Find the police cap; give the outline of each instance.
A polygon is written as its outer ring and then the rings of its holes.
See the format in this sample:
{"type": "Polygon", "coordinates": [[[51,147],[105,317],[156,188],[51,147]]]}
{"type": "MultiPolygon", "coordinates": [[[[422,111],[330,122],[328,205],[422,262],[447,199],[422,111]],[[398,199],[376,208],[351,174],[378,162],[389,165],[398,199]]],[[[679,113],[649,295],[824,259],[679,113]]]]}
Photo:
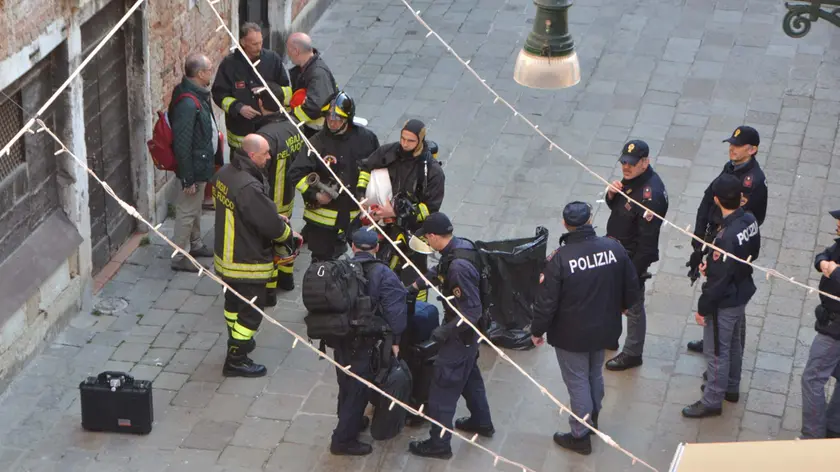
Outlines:
{"type": "Polygon", "coordinates": [[[423,236],[428,234],[445,235],[452,234],[454,228],[449,218],[443,213],[437,212],[432,214],[425,219],[421,228],[415,232],[415,236],[423,236]]]}
{"type": "Polygon", "coordinates": [[[828,213],[834,218],[840,220],[840,210],[833,210],[828,213]]]}
{"type": "Polygon", "coordinates": [[[566,205],[563,211],[563,219],[568,226],[575,227],[581,226],[587,224],[591,215],[591,208],[589,204],[579,201],[574,201],[566,205]]]}
{"type": "Polygon", "coordinates": [[[720,176],[713,182],[712,187],[713,195],[717,197],[721,200],[731,201],[740,198],[742,191],[742,185],[740,180],[732,174],[724,174],[720,176]]]}
{"type": "Polygon", "coordinates": [[[739,126],[733,131],[732,136],[722,141],[737,146],[749,145],[758,146],[760,142],[759,134],[757,130],[749,126],[739,126]]]}
{"type": "Polygon", "coordinates": [[[622,153],[619,160],[623,164],[627,164],[634,165],[640,161],[641,159],[649,157],[649,147],[647,143],[641,140],[632,140],[625,144],[622,149],[622,153]]]}
{"type": "Polygon", "coordinates": [[[361,228],[353,233],[352,238],[353,245],[357,248],[363,250],[371,250],[376,248],[378,244],[378,233],[374,230],[369,230],[366,228],[361,228]]]}

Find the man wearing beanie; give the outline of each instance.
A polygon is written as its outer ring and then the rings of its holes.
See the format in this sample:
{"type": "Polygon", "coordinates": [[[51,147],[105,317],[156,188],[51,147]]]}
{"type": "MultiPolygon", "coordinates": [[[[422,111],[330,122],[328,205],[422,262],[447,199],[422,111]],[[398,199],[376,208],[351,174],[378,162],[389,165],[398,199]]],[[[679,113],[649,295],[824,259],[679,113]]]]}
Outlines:
{"type": "MultiPolygon", "coordinates": [[[[714,250],[699,267],[707,279],[703,284],[695,318],[698,324],[704,327],[703,344],[707,367],[705,374],[707,382],[700,388],[703,392],[702,399],[682,410],[683,416],[691,418],[718,416],[722,413],[722,404],[724,399],[730,402],[738,402],[743,352],[741,346],[740,324],[744,322],[746,305],[757,290],[752,278],[752,267],[714,250]]],[[[714,203],[720,210],[722,217],[721,226],[713,242],[716,247],[743,260],[754,260],[759,256],[760,242],[759,226],[755,216],[741,208],[742,182],[735,175],[721,175],[712,184],[714,203]]]]}
{"type": "MultiPolygon", "coordinates": [[[[400,209],[394,209],[395,200],[400,197],[405,197],[410,203],[411,214],[401,222],[405,227],[398,228],[393,224],[388,225],[389,236],[396,239],[406,231],[412,233],[417,230],[429,215],[439,211],[444,197],[444,173],[438,161],[433,157],[432,144],[426,140],[426,126],[421,120],[411,119],[404,124],[401,133],[400,141],[383,145],[360,164],[360,174],[357,190],[357,197],[364,197],[373,170],[387,168],[394,200],[373,212],[372,216],[377,220],[384,219],[386,223],[393,223],[400,209]]],[[[413,270],[402,271],[403,262],[396,255],[389,261],[390,267],[400,274],[404,284],[413,282],[415,275],[413,270]]],[[[421,271],[427,271],[427,255],[409,252],[408,256],[421,271]]],[[[418,295],[418,300],[426,301],[426,291],[422,290],[418,295]]]]}
{"type": "MultiPolygon", "coordinates": [[[[564,225],[569,232],[560,237],[560,246],[549,256],[540,279],[534,305],[534,316],[531,327],[532,340],[537,347],[545,343],[543,337],[547,332],[547,341],[555,350],[563,379],[569,393],[572,411],[580,418],[589,417],[588,422],[597,428],[600,409],[605,390],[603,375],[605,349],[614,343],[622,329],[621,314],[636,303],[640,295],[640,287],[634,265],[621,244],[614,239],[597,236],[591,224],[591,208],[587,203],[576,201],[566,205],[563,212],[564,225]]],[[[570,417],[571,433],[554,433],[555,444],[583,455],[591,454],[590,429],[570,417]]]]}

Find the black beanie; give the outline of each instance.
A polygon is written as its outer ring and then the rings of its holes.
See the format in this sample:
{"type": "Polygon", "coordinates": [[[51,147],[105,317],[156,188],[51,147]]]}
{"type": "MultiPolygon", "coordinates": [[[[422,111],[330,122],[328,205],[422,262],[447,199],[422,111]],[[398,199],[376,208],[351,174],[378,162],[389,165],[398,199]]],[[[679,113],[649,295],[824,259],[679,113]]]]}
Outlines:
{"type": "Polygon", "coordinates": [[[402,129],[404,131],[408,131],[414,134],[418,137],[418,144],[413,153],[415,157],[420,155],[423,151],[423,144],[425,137],[426,132],[425,128],[425,124],[421,121],[417,119],[412,119],[407,121],[404,125],[402,129]]]}

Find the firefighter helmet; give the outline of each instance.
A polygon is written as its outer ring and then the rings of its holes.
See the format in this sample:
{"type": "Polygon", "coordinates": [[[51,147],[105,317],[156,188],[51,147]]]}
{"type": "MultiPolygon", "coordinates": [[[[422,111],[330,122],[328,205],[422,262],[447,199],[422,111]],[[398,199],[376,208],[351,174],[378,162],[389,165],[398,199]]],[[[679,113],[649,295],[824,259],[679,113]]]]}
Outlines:
{"type": "MultiPolygon", "coordinates": [[[[328,119],[343,120],[347,123],[352,123],[355,115],[355,104],[352,98],[346,92],[340,91],[322,108],[323,116],[328,119]]],[[[345,128],[346,124],[335,131],[326,125],[327,130],[332,133],[337,133],[342,132],[345,128]]]]}

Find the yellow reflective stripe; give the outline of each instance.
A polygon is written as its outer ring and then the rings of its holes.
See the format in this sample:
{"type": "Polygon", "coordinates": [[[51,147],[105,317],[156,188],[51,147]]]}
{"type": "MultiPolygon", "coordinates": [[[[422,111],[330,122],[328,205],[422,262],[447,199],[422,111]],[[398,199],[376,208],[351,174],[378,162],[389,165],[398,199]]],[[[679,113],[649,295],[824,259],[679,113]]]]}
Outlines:
{"type": "Polygon", "coordinates": [[[426,302],[427,300],[428,293],[427,290],[421,290],[420,292],[419,290],[416,300],[419,301],[426,302]]]}
{"type": "Polygon", "coordinates": [[[326,226],[335,226],[337,217],[337,212],[329,210],[325,212],[330,212],[333,214],[325,213],[324,209],[310,209],[308,208],[304,210],[303,218],[306,220],[326,226]]]}
{"type": "MultiPolygon", "coordinates": [[[[389,266],[392,270],[395,270],[399,261],[399,255],[395,254],[391,259],[389,266]]],[[[400,233],[399,233],[395,241],[396,243],[402,242],[404,247],[406,244],[406,238],[404,234],[400,233]]]]}
{"type": "Polygon", "coordinates": [[[278,271],[287,274],[293,274],[294,267],[292,262],[292,264],[286,265],[281,265],[277,266],[278,271]]]}
{"type": "Polygon", "coordinates": [[[291,97],[292,99],[293,92],[292,88],[289,86],[282,86],[281,89],[283,93],[284,97],[283,98],[283,105],[287,107],[290,103],[291,97]]]}
{"type": "Polygon", "coordinates": [[[301,106],[299,106],[294,108],[294,114],[296,118],[302,122],[310,122],[314,120],[311,118],[303,111],[301,106]]]}
{"type": "Polygon", "coordinates": [[[362,187],[367,188],[368,185],[370,181],[371,176],[369,172],[364,171],[360,171],[359,176],[357,187],[362,187]]]}
{"type": "Polygon", "coordinates": [[[223,245],[222,260],[226,263],[232,263],[233,261],[235,230],[235,223],[233,211],[229,208],[225,208],[224,236],[223,245]]]}
{"type": "Polygon", "coordinates": [[[285,216],[290,219],[294,206],[294,201],[293,201],[286,205],[277,205],[277,208],[278,214],[285,216]]]}
{"type": "Polygon", "coordinates": [[[238,317],[238,313],[225,310],[224,311],[224,316],[226,320],[228,327],[232,328],[235,322],[237,321],[238,317]]]}
{"type": "Polygon", "coordinates": [[[309,186],[306,182],[307,177],[305,176],[297,183],[296,187],[301,193],[305,193],[309,188],[309,186]]]}
{"type": "Polygon", "coordinates": [[[241,263],[227,262],[218,256],[214,256],[214,265],[217,272],[224,276],[236,279],[269,279],[274,269],[273,261],[265,263],[241,263]]]}
{"type": "Polygon", "coordinates": [[[283,202],[285,190],[286,159],[282,159],[278,157],[277,160],[275,176],[274,195],[274,201],[278,209],[278,213],[280,213],[283,206],[283,202]]]}
{"type": "Polygon", "coordinates": [[[266,284],[266,288],[271,289],[273,289],[277,287],[277,279],[270,281],[266,284]]]}
{"type": "Polygon", "coordinates": [[[355,218],[361,212],[359,211],[350,211],[350,218],[351,220],[355,218]]]}
{"type": "Polygon", "coordinates": [[[291,233],[291,229],[289,225],[287,224],[283,233],[280,237],[274,239],[275,242],[281,243],[287,240],[289,237],[291,233]]]}
{"type": "Polygon", "coordinates": [[[236,148],[240,148],[242,144],[244,137],[242,136],[237,135],[229,131],[227,133],[228,142],[231,147],[236,148]]]}
{"type": "Polygon", "coordinates": [[[417,221],[420,222],[425,220],[429,215],[430,214],[428,208],[424,203],[419,203],[418,208],[420,213],[418,216],[417,221]]]}
{"type": "Polygon", "coordinates": [[[226,97],[222,99],[221,104],[221,108],[225,111],[223,112],[228,113],[231,105],[237,101],[234,97],[226,97]]]}
{"type": "Polygon", "coordinates": [[[237,321],[234,325],[231,333],[231,337],[237,340],[242,341],[247,341],[251,339],[256,331],[245,327],[237,321]]]}

